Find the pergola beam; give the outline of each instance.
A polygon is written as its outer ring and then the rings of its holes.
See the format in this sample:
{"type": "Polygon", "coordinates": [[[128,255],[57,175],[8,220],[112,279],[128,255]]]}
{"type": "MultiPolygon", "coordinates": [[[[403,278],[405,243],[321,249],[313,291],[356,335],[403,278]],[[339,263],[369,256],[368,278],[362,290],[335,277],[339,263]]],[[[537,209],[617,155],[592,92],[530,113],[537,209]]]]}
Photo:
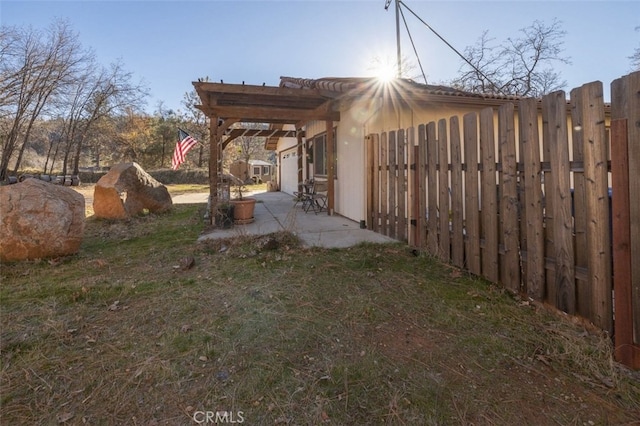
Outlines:
{"type": "Polygon", "coordinates": [[[283,123],[292,124],[300,121],[323,120],[339,120],[339,112],[310,110],[304,110],[291,108],[273,107],[235,106],[225,106],[223,107],[212,107],[207,111],[209,116],[213,116],[228,117],[226,116],[240,117],[240,121],[245,122],[283,123]]]}
{"type": "Polygon", "coordinates": [[[269,138],[276,137],[274,138],[287,137],[296,137],[297,131],[288,131],[276,129],[252,129],[240,128],[238,129],[233,129],[228,133],[228,137],[223,141],[222,145],[223,151],[228,144],[236,138],[245,136],[250,137],[264,137],[269,138]]]}
{"type": "Polygon", "coordinates": [[[307,97],[310,98],[318,98],[320,95],[318,90],[312,89],[305,89],[276,86],[266,86],[238,84],[229,84],[213,82],[194,82],[193,84],[199,94],[201,92],[234,94],[267,95],[280,97],[287,96],[301,98],[307,97]]]}

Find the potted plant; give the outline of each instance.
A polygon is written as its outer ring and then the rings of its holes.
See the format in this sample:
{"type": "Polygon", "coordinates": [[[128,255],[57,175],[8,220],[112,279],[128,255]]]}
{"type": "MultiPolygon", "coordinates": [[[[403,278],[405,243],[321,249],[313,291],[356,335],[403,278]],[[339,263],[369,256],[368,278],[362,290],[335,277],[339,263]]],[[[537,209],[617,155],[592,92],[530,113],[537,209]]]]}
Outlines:
{"type": "Polygon", "coordinates": [[[230,202],[233,206],[234,224],[246,224],[251,223],[255,220],[254,213],[256,200],[257,199],[243,196],[243,192],[246,192],[246,188],[244,182],[237,178],[233,178],[233,191],[234,197],[230,202]]]}

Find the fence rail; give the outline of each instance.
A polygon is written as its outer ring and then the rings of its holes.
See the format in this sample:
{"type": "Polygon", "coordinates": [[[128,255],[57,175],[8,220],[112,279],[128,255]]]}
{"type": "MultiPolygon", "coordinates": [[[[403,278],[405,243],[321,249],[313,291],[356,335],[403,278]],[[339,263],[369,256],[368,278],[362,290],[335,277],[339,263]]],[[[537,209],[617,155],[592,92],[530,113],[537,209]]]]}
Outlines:
{"type": "Polygon", "coordinates": [[[640,174],[640,71],[612,82],[611,124],[608,130],[602,82],[589,83],[571,91],[568,106],[565,92],[559,91],[543,97],[542,101],[526,99],[473,113],[368,136],[368,228],[421,248],[443,260],[464,268],[510,290],[547,303],[569,314],[582,316],[615,337],[616,358],[628,365],[640,369],[640,261],[640,180],[628,178],[640,174]]]}

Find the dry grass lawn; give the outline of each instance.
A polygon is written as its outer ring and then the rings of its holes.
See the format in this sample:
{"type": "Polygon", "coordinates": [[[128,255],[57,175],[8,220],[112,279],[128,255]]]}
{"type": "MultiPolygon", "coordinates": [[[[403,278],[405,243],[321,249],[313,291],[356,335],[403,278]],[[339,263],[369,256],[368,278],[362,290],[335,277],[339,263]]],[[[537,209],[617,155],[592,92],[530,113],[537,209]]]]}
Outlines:
{"type": "Polygon", "coordinates": [[[516,300],[499,288],[424,256],[415,256],[403,245],[365,245],[339,250],[301,248],[290,233],[196,244],[202,228],[202,206],[179,205],[169,214],[143,216],[123,223],[88,218],[85,241],[78,256],[1,265],[0,306],[0,423],[4,425],[189,425],[224,420],[253,425],[369,425],[373,424],[422,425],[632,425],[640,419],[640,377],[612,363],[610,340],[540,306],[516,300]]]}

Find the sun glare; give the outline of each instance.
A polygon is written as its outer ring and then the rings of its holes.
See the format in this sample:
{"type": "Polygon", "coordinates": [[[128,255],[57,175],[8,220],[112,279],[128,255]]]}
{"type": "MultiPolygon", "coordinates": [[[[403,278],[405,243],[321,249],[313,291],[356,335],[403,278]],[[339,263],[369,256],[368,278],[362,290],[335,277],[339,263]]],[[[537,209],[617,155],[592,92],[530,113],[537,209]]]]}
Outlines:
{"type": "Polygon", "coordinates": [[[385,57],[375,56],[371,62],[371,66],[369,68],[370,73],[377,78],[379,82],[383,83],[387,83],[393,81],[397,76],[397,65],[395,61],[389,56],[385,57]]]}
{"type": "Polygon", "coordinates": [[[382,83],[386,83],[390,82],[396,78],[396,72],[395,67],[389,65],[385,65],[376,71],[376,76],[378,80],[382,83]]]}

